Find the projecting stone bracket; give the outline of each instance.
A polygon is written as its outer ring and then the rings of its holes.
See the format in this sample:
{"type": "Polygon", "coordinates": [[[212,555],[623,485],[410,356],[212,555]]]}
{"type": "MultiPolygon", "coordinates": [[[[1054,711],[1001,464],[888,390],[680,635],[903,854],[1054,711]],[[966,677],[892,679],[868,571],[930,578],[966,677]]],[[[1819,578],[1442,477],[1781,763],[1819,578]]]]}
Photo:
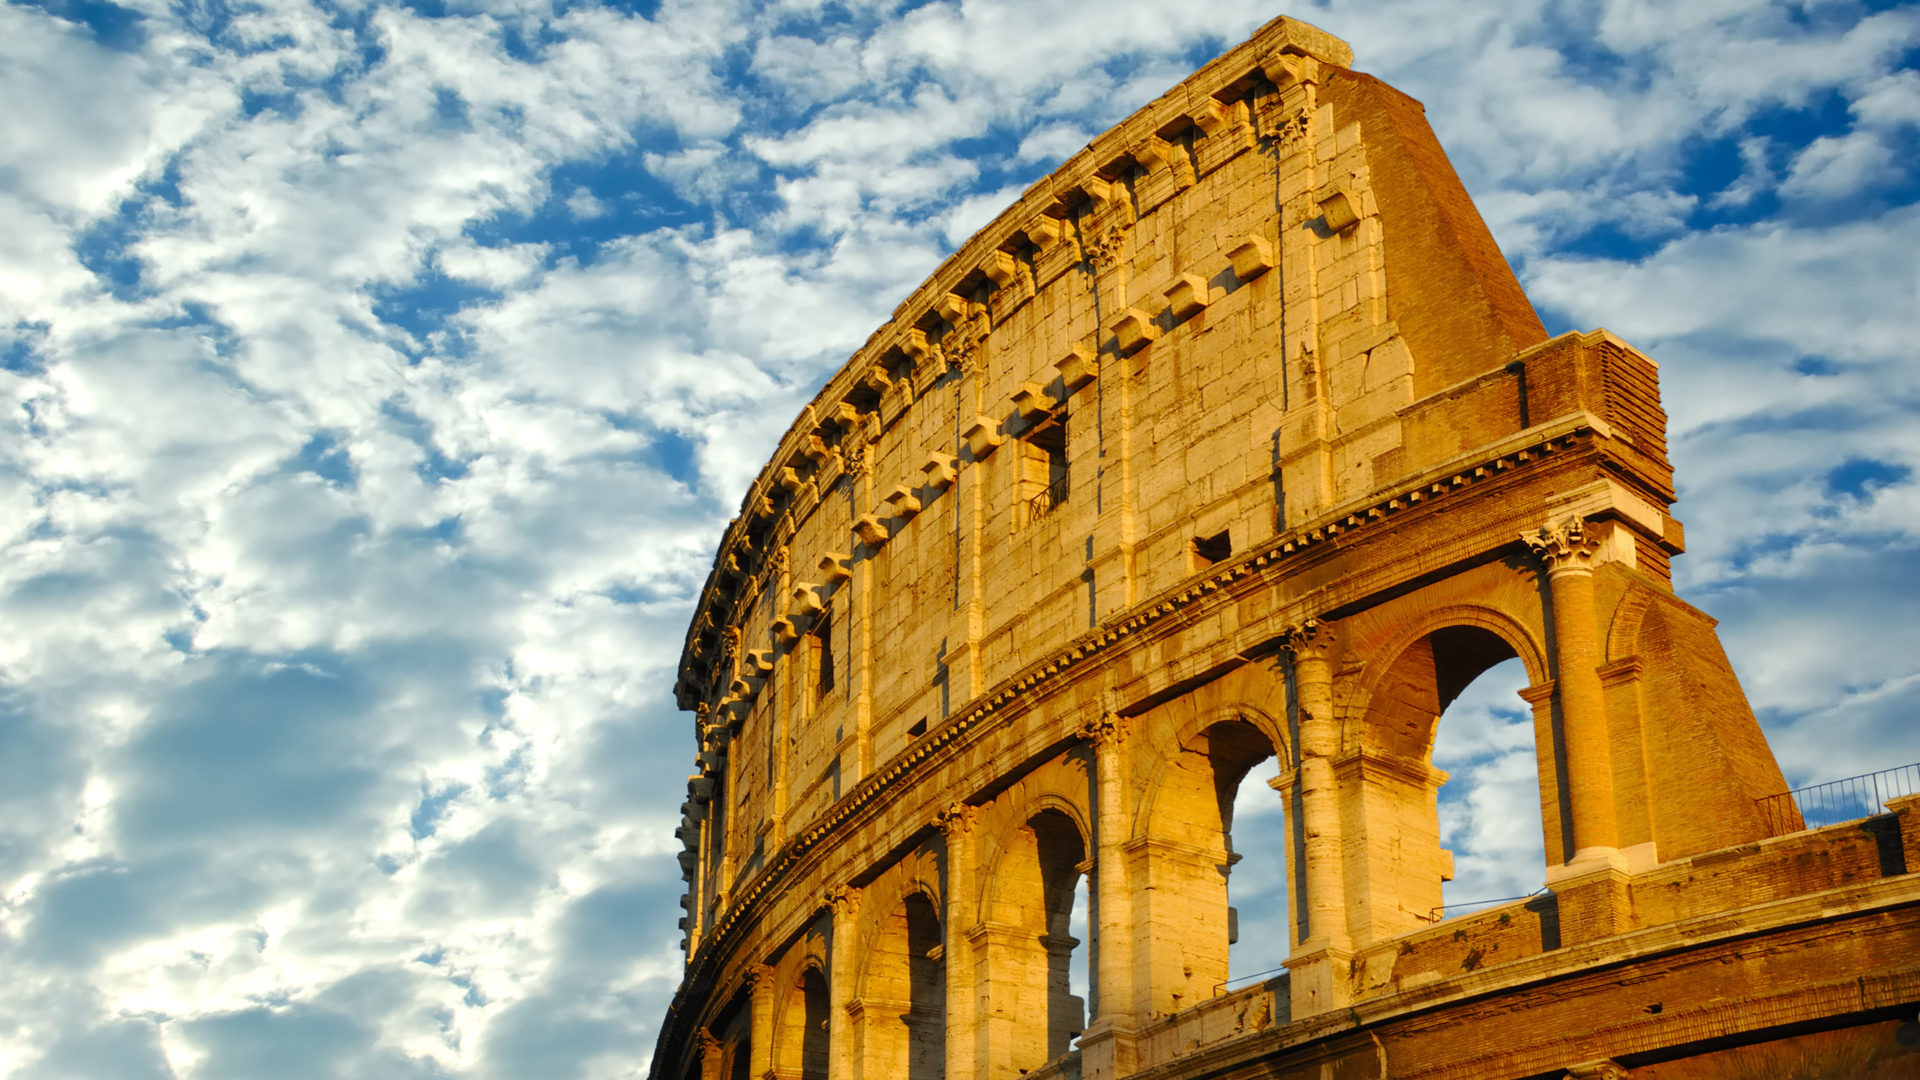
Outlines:
{"type": "Polygon", "coordinates": [[[1055,406],[1052,398],[1040,384],[1028,382],[1023,384],[1011,397],[1010,403],[1013,411],[1024,424],[1031,425],[1040,421],[1050,414],[1055,406]]]}
{"type": "Polygon", "coordinates": [[[1249,281],[1263,274],[1274,266],[1272,246],[1265,238],[1249,235],[1242,238],[1227,254],[1236,277],[1241,281],[1249,281]]]}
{"type": "Polygon", "coordinates": [[[985,460],[1005,439],[999,423],[985,416],[976,415],[970,425],[962,431],[962,438],[966,443],[971,457],[976,461],[985,460]]]}
{"type": "Polygon", "coordinates": [[[823,554],[817,567],[830,585],[838,585],[851,579],[850,556],[841,552],[831,551],[823,554]]]}
{"type": "Polygon", "coordinates": [[[1141,349],[1158,337],[1160,330],[1154,317],[1137,307],[1129,307],[1120,313],[1110,325],[1121,355],[1129,355],[1141,349]]]}
{"type": "Polygon", "coordinates": [[[1195,274],[1184,273],[1177,276],[1171,286],[1166,290],[1165,295],[1169,303],[1169,313],[1175,322],[1183,321],[1203,311],[1209,303],[1209,288],[1207,282],[1195,274]]]}
{"type": "Polygon", "coordinates": [[[891,535],[891,531],[877,515],[870,513],[861,516],[852,524],[852,531],[862,544],[870,550],[877,551],[885,545],[891,535]]]}
{"type": "Polygon", "coordinates": [[[1316,195],[1316,202],[1322,211],[1324,224],[1327,230],[1334,233],[1341,233],[1350,229],[1360,221],[1362,214],[1362,203],[1360,197],[1342,184],[1321,189],[1316,195]]]}
{"type": "Polygon", "coordinates": [[[1099,362],[1092,350],[1080,345],[1070,346],[1068,354],[1053,365],[1059,376],[1066,396],[1095,381],[1099,373],[1099,362]]]}
{"type": "Polygon", "coordinates": [[[926,481],[926,486],[937,491],[942,491],[954,484],[957,474],[957,461],[954,456],[946,454],[934,454],[920,467],[926,481]]]}

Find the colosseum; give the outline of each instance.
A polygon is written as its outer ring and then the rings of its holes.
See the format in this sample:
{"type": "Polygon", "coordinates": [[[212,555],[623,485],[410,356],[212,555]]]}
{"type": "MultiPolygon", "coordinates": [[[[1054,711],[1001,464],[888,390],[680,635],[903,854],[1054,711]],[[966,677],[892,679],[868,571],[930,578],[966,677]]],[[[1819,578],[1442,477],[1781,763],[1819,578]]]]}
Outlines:
{"type": "Polygon", "coordinates": [[[682,810],[686,968],[652,1061],[661,1080],[1119,1078],[1920,1077],[1920,799],[1889,797],[1816,829],[1790,793],[1707,617],[1673,594],[1668,564],[1682,549],[1655,362],[1604,330],[1548,336],[1413,100],[1353,68],[1346,44],[1302,22],[1279,18],[1087,146],[971,239],[910,295],[792,423],[726,532],[686,640],[676,695],[696,719],[699,763],[682,810]],[[1516,657],[1527,673],[1545,857],[1537,895],[1448,916],[1433,744],[1439,715],[1480,673],[1516,657]],[[1285,915],[1258,926],[1235,911],[1234,795],[1255,766],[1267,767],[1278,813],[1252,817],[1284,853],[1285,915]],[[1248,982],[1228,969],[1231,941],[1252,933],[1283,947],[1285,967],[1248,982]]]}

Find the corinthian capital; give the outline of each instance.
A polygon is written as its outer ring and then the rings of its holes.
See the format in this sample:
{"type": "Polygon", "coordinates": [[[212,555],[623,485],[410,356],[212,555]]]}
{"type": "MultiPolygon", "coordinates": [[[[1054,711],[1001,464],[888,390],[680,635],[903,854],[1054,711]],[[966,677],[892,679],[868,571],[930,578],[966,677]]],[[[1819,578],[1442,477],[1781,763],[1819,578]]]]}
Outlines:
{"type": "Polygon", "coordinates": [[[1080,727],[1078,734],[1098,750],[1102,750],[1115,745],[1124,737],[1125,727],[1123,719],[1116,714],[1108,712],[1089,720],[1080,727]]]}
{"type": "Polygon", "coordinates": [[[1536,530],[1522,532],[1519,537],[1545,564],[1550,574],[1568,571],[1585,571],[1591,569],[1593,558],[1599,547],[1599,540],[1588,533],[1581,518],[1573,517],[1558,525],[1549,523],[1536,530]]]}
{"type": "Polygon", "coordinates": [[[978,807],[962,802],[956,802],[936,815],[935,824],[950,838],[959,835],[964,835],[971,832],[978,817],[978,807]]]}
{"type": "Polygon", "coordinates": [[[848,886],[840,886],[829,890],[823,895],[822,906],[832,910],[836,919],[852,915],[857,911],[861,893],[860,889],[848,886]]]}
{"type": "Polygon", "coordinates": [[[1280,640],[1281,649],[1291,654],[1297,659],[1321,659],[1326,657],[1331,650],[1333,636],[1331,628],[1315,619],[1310,618],[1297,625],[1289,628],[1282,633],[1280,640]]]}

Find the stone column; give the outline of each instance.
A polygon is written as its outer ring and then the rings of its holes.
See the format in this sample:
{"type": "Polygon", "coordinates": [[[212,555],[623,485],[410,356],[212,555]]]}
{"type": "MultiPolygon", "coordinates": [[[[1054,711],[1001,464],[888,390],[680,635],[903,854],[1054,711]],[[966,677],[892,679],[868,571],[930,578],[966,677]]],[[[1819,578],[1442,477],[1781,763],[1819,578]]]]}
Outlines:
{"type": "Polygon", "coordinates": [[[1287,963],[1291,976],[1295,1017],[1323,1012],[1347,1003],[1347,970],[1352,954],[1347,915],[1348,906],[1340,795],[1333,762],[1340,752],[1340,731],[1333,714],[1332,632],[1313,619],[1287,632],[1283,647],[1290,657],[1291,725],[1296,739],[1297,768],[1279,778],[1280,784],[1292,783],[1293,804],[1286,809],[1301,840],[1296,849],[1303,865],[1294,868],[1295,879],[1304,881],[1304,896],[1292,898],[1303,910],[1296,914],[1300,928],[1296,945],[1287,963]]]}
{"type": "Polygon", "coordinates": [[[861,891],[850,887],[840,887],[829,892],[824,901],[832,912],[831,925],[832,936],[829,961],[829,1080],[851,1080],[854,1076],[854,1056],[853,1019],[850,1012],[859,967],[857,922],[859,918],[861,891]]]}
{"type": "Polygon", "coordinates": [[[709,1031],[702,1028],[695,1036],[698,1049],[699,1071],[701,1080],[725,1080],[725,1044],[709,1031]]]}
{"type": "Polygon", "coordinates": [[[943,923],[946,986],[945,1077],[949,1080],[972,1080],[977,1074],[975,1049],[978,1036],[976,970],[970,934],[979,922],[976,902],[975,829],[978,807],[956,802],[937,819],[946,842],[944,891],[946,907],[943,923]]]}
{"type": "Polygon", "coordinates": [[[750,1009],[749,1074],[754,1078],[766,1077],[772,1069],[774,1036],[773,1020],[777,990],[773,969],[765,965],[756,965],[749,974],[750,1009]]]}
{"type": "Polygon", "coordinates": [[[1132,885],[1127,870],[1126,846],[1129,838],[1127,732],[1124,720],[1108,712],[1084,726],[1080,734],[1092,744],[1095,760],[1094,798],[1095,828],[1090,923],[1093,974],[1088,1022],[1080,1043],[1085,1080],[1103,1080],[1135,1071],[1137,1026],[1135,1013],[1132,885]]]}
{"type": "Polygon", "coordinates": [[[1599,669],[1600,654],[1592,562],[1599,545],[1578,517],[1558,526],[1548,525],[1520,537],[1545,563],[1553,609],[1554,677],[1567,759],[1566,768],[1574,850],[1567,866],[1619,861],[1610,740],[1599,669]]]}

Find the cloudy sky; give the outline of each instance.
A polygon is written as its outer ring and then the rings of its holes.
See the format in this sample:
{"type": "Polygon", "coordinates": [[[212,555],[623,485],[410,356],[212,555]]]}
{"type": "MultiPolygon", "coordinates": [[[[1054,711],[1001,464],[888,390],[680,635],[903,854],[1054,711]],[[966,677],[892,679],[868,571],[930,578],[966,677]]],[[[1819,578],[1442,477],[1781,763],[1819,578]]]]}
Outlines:
{"type": "MultiPolygon", "coordinates": [[[[951,248],[1069,153],[1281,10],[1266,3],[1144,0],[643,0],[631,8],[562,1],[32,0],[0,6],[0,964],[0,1075],[24,1078],[609,1078],[641,1075],[678,972],[674,815],[694,744],[668,696],[677,645],[721,527],[795,409],[951,248]]],[[[1791,782],[1832,778],[1920,759],[1915,550],[1920,524],[1920,8],[1868,1],[1330,0],[1289,9],[1353,42],[1359,65],[1417,96],[1552,331],[1606,325],[1660,360],[1691,551],[1675,565],[1681,592],[1713,614],[1791,782]]],[[[1462,862],[1452,900],[1527,892],[1541,879],[1528,728],[1496,672],[1442,726],[1446,828],[1462,862]]]]}

